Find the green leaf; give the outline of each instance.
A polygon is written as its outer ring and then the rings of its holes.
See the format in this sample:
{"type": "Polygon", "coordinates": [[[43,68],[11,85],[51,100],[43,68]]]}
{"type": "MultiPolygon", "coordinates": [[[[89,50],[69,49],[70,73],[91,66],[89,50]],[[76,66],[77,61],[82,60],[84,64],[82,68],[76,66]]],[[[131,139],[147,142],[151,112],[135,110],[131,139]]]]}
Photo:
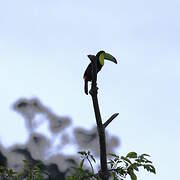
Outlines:
{"type": "Polygon", "coordinates": [[[90,155],[91,159],[96,163],[96,161],[94,157],[92,156],[94,155],[90,155]]]}
{"type": "Polygon", "coordinates": [[[115,155],[117,154],[109,153],[109,155],[114,157],[119,158],[119,156],[115,155]]]}
{"type": "Polygon", "coordinates": [[[135,152],[130,152],[125,156],[128,158],[137,158],[137,153],[135,152]]]}
{"type": "Polygon", "coordinates": [[[88,154],[84,151],[79,151],[78,153],[82,155],[86,155],[88,154]]]}
{"type": "Polygon", "coordinates": [[[112,174],[113,180],[118,180],[116,175],[113,171],[112,174]]]}
{"type": "Polygon", "coordinates": [[[81,160],[80,164],[80,168],[83,168],[84,160],[85,159],[81,160]]]}
{"type": "Polygon", "coordinates": [[[141,163],[141,160],[139,159],[135,159],[136,162],[141,163]]]}
{"type": "Polygon", "coordinates": [[[126,173],[127,174],[125,169],[122,167],[116,167],[118,168],[114,169],[115,172],[122,176],[123,174],[123,177],[126,173]]]}
{"type": "Polygon", "coordinates": [[[129,174],[131,178],[131,180],[137,180],[137,177],[134,172],[133,172],[129,173],[129,174]]]}
{"type": "Polygon", "coordinates": [[[136,169],[134,170],[139,171],[138,166],[139,168],[139,164],[138,163],[134,163],[130,165],[129,168],[136,169]]]}
{"type": "Polygon", "coordinates": [[[134,172],[131,168],[128,168],[128,174],[130,175],[131,179],[132,180],[137,180],[137,177],[134,172]]]}
{"type": "Polygon", "coordinates": [[[149,164],[145,164],[147,165],[143,165],[144,169],[146,169],[146,170],[155,174],[156,174],[156,171],[153,165],[149,164]]]}
{"type": "Polygon", "coordinates": [[[148,160],[146,160],[146,163],[151,163],[152,165],[152,161],[148,160]]]}
{"type": "Polygon", "coordinates": [[[121,159],[131,164],[133,163],[126,157],[122,156],[121,156],[121,159]]]}
{"type": "Polygon", "coordinates": [[[143,154],[140,156],[146,156],[150,157],[150,155],[148,154],[143,154]]]}

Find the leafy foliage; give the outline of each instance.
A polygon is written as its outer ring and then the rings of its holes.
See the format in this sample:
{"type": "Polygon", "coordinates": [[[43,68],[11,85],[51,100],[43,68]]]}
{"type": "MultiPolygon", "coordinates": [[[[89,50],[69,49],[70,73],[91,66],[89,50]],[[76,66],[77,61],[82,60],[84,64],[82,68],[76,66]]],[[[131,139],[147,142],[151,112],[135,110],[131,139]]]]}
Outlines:
{"type": "MultiPolygon", "coordinates": [[[[136,177],[135,171],[139,171],[139,168],[142,167],[149,172],[154,173],[155,175],[156,172],[154,166],[153,166],[151,161],[147,159],[147,157],[151,157],[147,154],[138,155],[136,152],[130,152],[125,156],[119,156],[115,154],[109,154],[111,158],[110,158],[108,163],[109,165],[108,173],[109,171],[109,177],[113,178],[113,180],[120,180],[118,179],[124,180],[127,176],[128,175],[130,176],[131,180],[137,180],[137,175],[136,177]]],[[[80,154],[82,159],[78,167],[74,167],[74,171],[72,175],[67,177],[67,180],[86,180],[84,179],[91,180],[95,180],[93,179],[100,180],[101,178],[101,174],[100,170],[99,172],[95,174],[93,169],[92,162],[96,162],[93,156],[89,151],[80,151],[79,154],[80,154]],[[91,171],[88,169],[84,167],[84,163],[86,159],[87,160],[89,164],[91,171]]]]}
{"type": "MultiPolygon", "coordinates": [[[[108,167],[109,177],[114,180],[124,180],[127,176],[128,175],[130,176],[131,180],[137,180],[137,177],[135,173],[137,171],[139,171],[139,168],[142,167],[149,172],[156,174],[156,172],[154,166],[152,165],[152,161],[148,160],[147,157],[151,157],[147,154],[138,155],[136,152],[130,152],[125,156],[119,156],[115,154],[109,154],[110,158],[108,162],[108,167]]],[[[42,163],[40,162],[33,164],[30,162],[26,160],[24,160],[24,167],[23,171],[17,172],[16,173],[13,169],[9,169],[5,167],[1,166],[0,167],[0,179],[7,180],[19,180],[23,179],[30,180],[43,180],[45,176],[49,176],[47,172],[43,170],[42,163]]],[[[77,167],[73,167],[73,172],[70,176],[66,177],[66,180],[101,180],[101,171],[100,171],[96,173],[95,174],[93,164],[97,163],[94,157],[90,152],[91,151],[78,151],[79,155],[81,156],[81,160],[78,166],[77,167]],[[88,163],[88,166],[85,165],[85,161],[87,165],[88,163]]]]}
{"type": "Polygon", "coordinates": [[[77,152],[81,155],[81,159],[82,159],[80,162],[78,167],[73,167],[74,171],[72,175],[67,177],[66,179],[69,180],[83,180],[88,179],[86,180],[97,179],[101,179],[95,174],[94,173],[94,169],[92,164],[93,163],[91,162],[96,163],[96,161],[92,154],[91,155],[90,151],[81,151],[77,152]],[[84,162],[87,161],[90,167],[91,171],[87,168],[85,170],[84,166],[84,162]]]}
{"type": "Polygon", "coordinates": [[[5,180],[7,180],[11,179],[16,180],[17,178],[16,173],[12,170],[14,169],[9,169],[3,166],[0,166],[0,177],[5,180]]]}
{"type": "Polygon", "coordinates": [[[7,167],[1,166],[0,167],[0,178],[2,178],[4,180],[19,180],[23,179],[30,180],[44,180],[44,175],[49,175],[44,171],[42,169],[42,164],[40,162],[34,165],[29,162],[26,160],[24,160],[24,170],[19,172],[16,172],[12,169],[8,169],[7,167]]]}
{"type": "Polygon", "coordinates": [[[118,177],[122,179],[126,178],[127,175],[129,175],[131,179],[132,180],[137,180],[137,175],[136,177],[135,171],[139,171],[139,168],[142,167],[148,171],[155,174],[156,172],[154,166],[153,166],[151,161],[146,158],[147,156],[150,157],[148,154],[143,154],[138,156],[136,152],[129,152],[125,157],[123,156],[118,156],[114,154],[110,154],[112,158],[110,160],[108,163],[110,164],[110,167],[113,174],[114,180],[116,180],[118,177]]]}

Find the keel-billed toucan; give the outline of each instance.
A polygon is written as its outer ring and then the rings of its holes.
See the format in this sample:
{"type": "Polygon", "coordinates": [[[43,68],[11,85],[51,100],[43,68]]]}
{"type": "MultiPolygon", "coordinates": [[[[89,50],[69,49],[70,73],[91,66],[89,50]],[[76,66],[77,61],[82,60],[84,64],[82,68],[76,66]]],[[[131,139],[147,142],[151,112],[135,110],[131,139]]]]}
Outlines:
{"type": "MultiPolygon", "coordinates": [[[[105,52],[106,51],[100,51],[95,55],[97,56],[92,55],[88,55],[88,56],[90,59],[95,58],[97,62],[97,74],[100,71],[104,64],[104,60],[108,60],[113,62],[117,64],[117,60],[110,54],[105,52]]],[[[84,75],[83,79],[84,77],[84,90],[87,95],[88,95],[88,81],[92,81],[92,63],[90,63],[85,71],[84,75]]]]}

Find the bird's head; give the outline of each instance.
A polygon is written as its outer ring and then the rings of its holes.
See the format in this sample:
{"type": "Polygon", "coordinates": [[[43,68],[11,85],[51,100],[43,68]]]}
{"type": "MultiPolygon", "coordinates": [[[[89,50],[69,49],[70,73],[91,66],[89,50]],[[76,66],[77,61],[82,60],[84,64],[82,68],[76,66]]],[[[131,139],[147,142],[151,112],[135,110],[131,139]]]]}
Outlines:
{"type": "Polygon", "coordinates": [[[99,61],[102,66],[104,65],[104,60],[108,60],[114,62],[116,64],[117,64],[117,60],[110,54],[105,52],[105,51],[102,50],[100,51],[96,54],[96,58],[97,57],[99,61]]]}

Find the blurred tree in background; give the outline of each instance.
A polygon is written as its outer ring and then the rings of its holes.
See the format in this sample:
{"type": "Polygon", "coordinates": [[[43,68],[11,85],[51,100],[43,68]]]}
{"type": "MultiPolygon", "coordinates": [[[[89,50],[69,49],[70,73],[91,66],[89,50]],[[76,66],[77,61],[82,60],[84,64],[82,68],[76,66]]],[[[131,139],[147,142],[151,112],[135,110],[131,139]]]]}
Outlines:
{"type": "MultiPolygon", "coordinates": [[[[29,133],[29,137],[26,144],[17,144],[7,149],[0,145],[0,166],[7,167],[11,169],[16,172],[20,172],[29,167],[37,169],[38,168],[37,164],[41,163],[41,170],[48,173],[44,174],[44,179],[49,179],[49,177],[54,180],[65,179],[66,176],[72,173],[72,167],[77,166],[80,160],[77,155],[77,151],[88,150],[96,157],[94,158],[99,158],[99,153],[98,136],[96,128],[94,127],[90,130],[84,129],[81,127],[73,127],[71,119],[68,117],[63,117],[56,114],[46,106],[42,104],[40,100],[36,98],[30,99],[21,98],[13,104],[13,109],[21,115],[22,115],[25,121],[26,126],[29,133]],[[38,128],[44,123],[46,123],[49,131],[42,133],[38,132],[38,128]]],[[[107,133],[107,153],[114,153],[115,149],[119,146],[119,142],[118,137],[112,136],[107,133]]],[[[1,171],[4,173],[11,173],[9,172],[1,171]]]]}
{"type": "MultiPolygon", "coordinates": [[[[72,123],[70,117],[62,117],[55,114],[47,107],[40,102],[40,100],[33,98],[35,99],[20,99],[13,104],[13,109],[23,116],[29,133],[29,138],[26,144],[17,144],[7,149],[0,145],[0,180],[21,180],[25,179],[30,180],[82,180],[86,180],[101,179],[99,171],[95,172],[99,169],[99,165],[96,160],[99,159],[99,148],[97,131],[95,127],[90,130],[87,130],[82,128],[72,127],[72,123]],[[50,135],[46,136],[46,131],[44,134],[37,132],[38,128],[45,121],[47,122],[50,135]],[[77,150],[81,157],[81,160],[77,154],[77,150]]],[[[139,155],[135,152],[130,152],[125,156],[119,156],[114,153],[119,144],[119,140],[115,136],[111,136],[106,132],[107,144],[108,164],[109,178],[115,180],[122,180],[129,176],[133,180],[138,180],[135,171],[139,171],[139,168],[142,167],[148,171],[154,173],[156,173],[151,161],[147,159],[148,154],[139,155]]]]}

